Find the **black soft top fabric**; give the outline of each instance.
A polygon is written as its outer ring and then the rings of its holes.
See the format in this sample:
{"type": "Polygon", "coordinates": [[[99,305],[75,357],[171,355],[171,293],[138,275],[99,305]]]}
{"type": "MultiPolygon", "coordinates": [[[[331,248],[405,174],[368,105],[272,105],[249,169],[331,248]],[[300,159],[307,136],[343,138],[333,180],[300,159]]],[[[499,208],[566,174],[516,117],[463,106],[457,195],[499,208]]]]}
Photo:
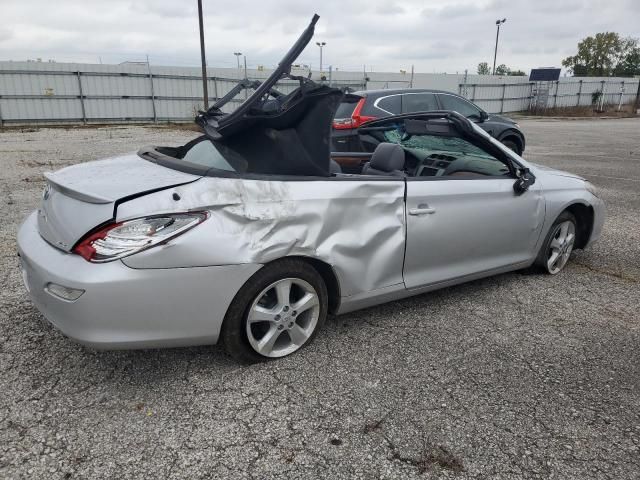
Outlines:
{"type": "Polygon", "coordinates": [[[217,140],[217,143],[227,146],[245,159],[248,164],[247,173],[289,175],[330,176],[330,144],[331,122],[336,109],[342,98],[343,94],[340,90],[321,85],[314,85],[310,89],[306,84],[280,100],[282,106],[279,111],[266,113],[262,110],[250,113],[243,119],[234,123],[232,131],[226,131],[224,137],[217,140]]]}
{"type": "MultiPolygon", "coordinates": [[[[245,80],[256,91],[231,113],[225,115],[220,108],[224,102],[218,102],[206,112],[200,112],[195,122],[202,127],[205,134],[214,141],[227,146],[244,157],[248,163],[248,173],[290,175],[330,176],[330,132],[332,120],[343,94],[340,90],[316,83],[307,78],[291,75],[291,65],[312,39],[319,16],[315,14],[307,27],[278,64],[277,68],[262,82],[253,83],[245,80]],[[300,81],[300,87],[287,95],[273,94],[276,83],[285,77],[300,81]]],[[[224,97],[227,102],[233,94],[224,97]]]]}

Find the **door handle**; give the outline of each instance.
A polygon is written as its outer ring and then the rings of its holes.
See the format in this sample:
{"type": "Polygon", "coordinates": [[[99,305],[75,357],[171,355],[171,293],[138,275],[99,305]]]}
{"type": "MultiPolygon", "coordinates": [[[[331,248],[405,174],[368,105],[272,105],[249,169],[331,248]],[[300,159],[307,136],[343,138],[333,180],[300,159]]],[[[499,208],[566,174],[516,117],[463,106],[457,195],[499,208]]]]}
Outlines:
{"type": "Polygon", "coordinates": [[[426,204],[420,204],[416,207],[418,208],[413,208],[409,209],[409,214],[415,216],[429,214],[433,214],[435,213],[435,209],[431,208],[426,204]]]}

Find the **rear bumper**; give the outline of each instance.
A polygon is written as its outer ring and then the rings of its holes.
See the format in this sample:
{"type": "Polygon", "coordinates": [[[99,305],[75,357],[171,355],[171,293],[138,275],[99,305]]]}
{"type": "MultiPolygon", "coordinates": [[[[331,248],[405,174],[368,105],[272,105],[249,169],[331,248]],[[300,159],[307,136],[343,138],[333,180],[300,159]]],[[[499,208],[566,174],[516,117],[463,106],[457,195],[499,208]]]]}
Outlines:
{"type": "Polygon", "coordinates": [[[99,349],[144,348],[205,344],[216,344],[226,309],[239,289],[261,266],[252,264],[187,268],[133,269],[118,261],[101,264],[93,264],[74,254],[69,254],[55,248],[43,240],[38,233],[35,211],[27,219],[18,232],[18,247],[23,273],[31,299],[40,312],[65,335],[83,344],[99,349]],[[85,291],[76,301],[67,301],[44,289],[49,282],[85,291]]]}

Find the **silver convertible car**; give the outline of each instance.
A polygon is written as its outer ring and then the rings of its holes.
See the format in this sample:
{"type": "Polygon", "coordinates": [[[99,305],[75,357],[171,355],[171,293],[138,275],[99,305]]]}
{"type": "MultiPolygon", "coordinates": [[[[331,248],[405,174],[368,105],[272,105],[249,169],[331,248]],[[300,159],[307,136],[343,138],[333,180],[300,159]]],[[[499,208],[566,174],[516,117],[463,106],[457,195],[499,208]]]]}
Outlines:
{"type": "Polygon", "coordinates": [[[329,314],[339,314],[499,273],[528,268],[558,275],[575,248],[586,248],[599,237],[604,221],[604,207],[591,184],[578,176],[528,163],[456,112],[432,112],[388,117],[364,124],[358,132],[379,145],[372,154],[352,154],[360,166],[354,173],[342,173],[339,164],[350,160],[343,151],[332,160],[329,148],[331,121],[344,92],[290,74],[291,64],[312,37],[316,16],[267,81],[249,84],[254,93],[232,113],[223,113],[221,101],[195,119],[205,134],[180,147],[147,147],[134,154],[75,165],[47,175],[41,206],[26,219],[18,234],[19,256],[25,284],[35,305],[51,323],[69,337],[95,348],[139,348],[223,343],[232,356],[248,362],[286,356],[312,342],[329,314]],[[285,96],[274,88],[282,77],[297,79],[301,86],[285,96]]]}

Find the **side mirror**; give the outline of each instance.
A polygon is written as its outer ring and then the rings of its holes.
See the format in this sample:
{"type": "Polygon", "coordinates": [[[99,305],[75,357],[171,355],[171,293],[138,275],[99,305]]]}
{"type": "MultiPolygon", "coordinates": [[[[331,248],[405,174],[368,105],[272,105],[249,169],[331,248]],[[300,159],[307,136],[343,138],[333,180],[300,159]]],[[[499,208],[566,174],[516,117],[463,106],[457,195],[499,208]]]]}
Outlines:
{"type": "Polygon", "coordinates": [[[483,122],[487,120],[488,120],[489,116],[486,111],[481,110],[480,113],[480,121],[483,122]]]}
{"type": "Polygon", "coordinates": [[[535,177],[528,168],[518,170],[518,177],[515,182],[513,186],[514,191],[516,195],[521,195],[527,191],[535,182],[535,177]]]}

